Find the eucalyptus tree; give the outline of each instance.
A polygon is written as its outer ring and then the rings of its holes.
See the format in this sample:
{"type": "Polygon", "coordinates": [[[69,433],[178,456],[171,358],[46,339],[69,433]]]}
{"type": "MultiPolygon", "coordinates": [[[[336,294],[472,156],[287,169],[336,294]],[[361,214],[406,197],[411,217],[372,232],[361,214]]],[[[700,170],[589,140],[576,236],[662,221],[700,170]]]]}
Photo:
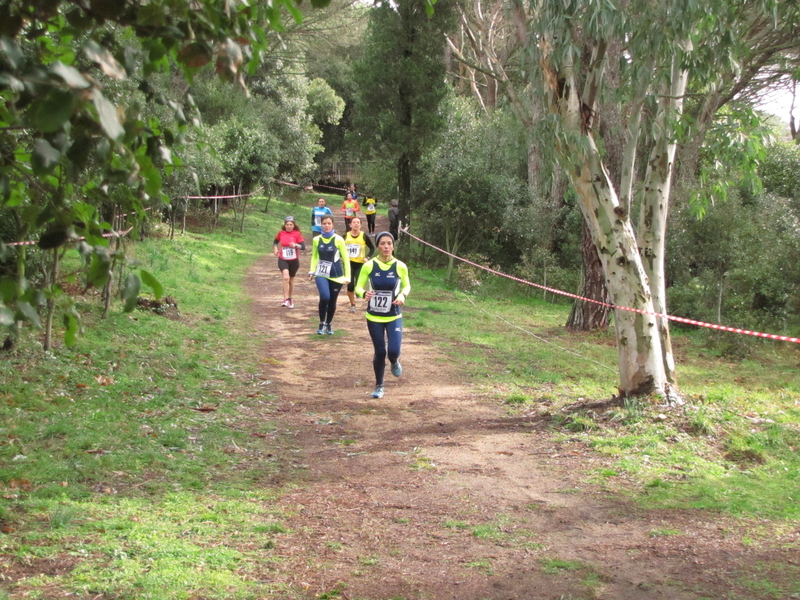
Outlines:
{"type": "MultiPolygon", "coordinates": [[[[705,184],[699,193],[723,198],[730,181],[726,169],[731,164],[745,175],[754,176],[761,158],[757,148],[760,117],[755,110],[761,99],[776,90],[795,90],[794,81],[800,79],[800,2],[718,2],[714,11],[714,20],[720,33],[715,39],[715,44],[701,44],[694,50],[692,75],[685,110],[690,127],[678,150],[677,159],[679,182],[683,187],[696,187],[697,178],[705,184]],[[702,161],[703,153],[714,155],[714,160],[702,161]],[[734,60],[718,60],[725,54],[734,60]],[[701,65],[714,65],[709,69],[703,69],[701,65]]],[[[796,124],[790,110],[788,117],[790,129],[796,124]]]]}
{"type": "Polygon", "coordinates": [[[433,13],[425,3],[416,0],[399,0],[395,2],[381,2],[370,9],[368,26],[363,45],[363,54],[354,67],[358,89],[355,124],[361,147],[367,155],[392,158],[396,166],[401,220],[408,223],[415,201],[411,183],[423,150],[442,125],[442,115],[437,108],[447,92],[444,63],[445,31],[449,25],[453,0],[439,0],[433,13]]]}
{"type": "MultiPolygon", "coordinates": [[[[550,158],[547,145],[541,142],[551,137],[547,120],[543,118],[544,106],[541,97],[533,93],[533,83],[526,73],[527,68],[516,22],[508,12],[523,9],[522,5],[510,6],[502,1],[469,0],[458,4],[458,25],[447,38],[453,64],[449,71],[456,87],[464,94],[468,89],[488,115],[500,99],[506,98],[527,136],[528,182],[532,206],[537,217],[536,223],[544,234],[540,240],[548,251],[556,245],[555,233],[555,225],[564,206],[567,183],[562,171],[550,158]]],[[[601,264],[588,227],[584,225],[582,250],[583,266],[583,283],[579,295],[598,302],[575,302],[565,326],[576,331],[608,327],[610,312],[601,264]]],[[[606,152],[613,152],[619,144],[611,132],[618,132],[619,128],[607,127],[606,152]]],[[[601,111],[604,122],[619,121],[611,103],[608,111],[601,111]]]]}
{"type": "MultiPolygon", "coordinates": [[[[708,167],[744,156],[744,165],[752,174],[759,154],[757,138],[752,135],[752,113],[739,108],[763,86],[797,72],[798,4],[765,0],[745,3],[723,0],[703,5],[687,1],[627,0],[620,4],[568,0],[556,3],[539,0],[510,0],[485,4],[475,0],[462,12],[463,43],[450,39],[454,56],[473,70],[472,89],[481,92],[477,73],[497,79],[526,128],[541,125],[546,137],[578,197],[593,244],[598,251],[613,303],[635,309],[631,312],[615,311],[622,394],[663,393],[675,388],[676,379],[667,320],[658,315],[666,314],[664,265],[666,224],[679,140],[684,142],[682,173],[693,180],[702,165],[701,184],[713,174],[708,167]],[[631,217],[635,197],[640,203],[638,224],[631,217]],[[526,76],[521,81],[514,77],[515,68],[526,76]],[[736,108],[720,110],[736,99],[736,108]],[[516,36],[516,48],[508,35],[516,36]]],[[[719,178],[709,189],[724,192],[724,182],[719,178]]],[[[709,194],[697,194],[699,213],[709,194]]]]}
{"type": "MultiPolygon", "coordinates": [[[[599,253],[612,303],[634,310],[614,309],[622,394],[669,393],[675,386],[675,369],[667,320],[658,315],[666,314],[664,265],[666,224],[677,144],[688,127],[682,116],[690,75],[710,84],[713,72],[723,72],[727,63],[740,57],[747,45],[726,43],[737,30],[730,25],[740,15],[731,9],[735,3],[725,0],[703,5],[682,0],[631,0],[618,7],[609,3],[587,3],[576,0],[561,3],[533,2],[529,4],[514,0],[509,13],[514,17],[520,42],[528,56],[532,80],[540,86],[552,126],[554,150],[580,200],[581,209],[599,253]],[[613,98],[624,105],[626,139],[618,184],[613,181],[602,150],[602,138],[598,126],[598,109],[605,98],[613,98]],[[649,150],[641,181],[637,187],[637,150],[644,143],[649,150]],[[608,62],[615,53],[619,56],[620,72],[617,81],[608,81],[608,62]],[[641,188],[638,224],[630,216],[636,187],[641,188]]],[[[779,13],[783,5],[769,1],[748,4],[752,11],[779,13]]]]}
{"type": "MultiPolygon", "coordinates": [[[[36,238],[40,249],[56,252],[83,236],[79,249],[89,265],[89,284],[102,285],[109,280],[111,265],[106,237],[110,217],[120,213],[142,217],[145,209],[167,201],[161,190],[163,175],[179,164],[171,149],[190,120],[191,97],[170,97],[169,91],[151,85],[149,76],[175,69],[190,82],[201,67],[213,68],[221,78],[243,87],[246,73],[254,70],[269,45],[267,30],[280,27],[287,11],[297,20],[303,19],[293,0],[277,0],[267,3],[178,0],[112,0],[27,2],[12,0],[0,5],[0,145],[0,207],[15,224],[13,238],[36,238]],[[156,101],[173,111],[176,126],[165,126],[157,117],[144,118],[143,102],[156,101]]],[[[25,249],[18,248],[16,272],[0,281],[0,325],[13,333],[19,321],[39,322],[38,307],[61,292],[53,276],[41,290],[31,286],[25,271],[25,249]]],[[[157,282],[143,272],[130,274],[122,288],[127,310],[132,308],[143,279],[158,291],[157,282]]],[[[74,313],[66,313],[67,339],[73,339],[78,325],[74,313]]],[[[327,0],[311,0],[314,6],[327,4],[327,0]]]]}

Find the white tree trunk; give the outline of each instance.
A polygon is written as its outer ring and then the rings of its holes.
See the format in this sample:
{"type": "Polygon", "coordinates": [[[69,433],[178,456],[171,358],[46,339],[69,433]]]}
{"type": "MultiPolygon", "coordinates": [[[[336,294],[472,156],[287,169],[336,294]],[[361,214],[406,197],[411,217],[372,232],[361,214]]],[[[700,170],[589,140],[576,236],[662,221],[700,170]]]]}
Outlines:
{"type": "MultiPolygon", "coordinates": [[[[666,229],[672,176],[677,145],[671,124],[681,114],[688,73],[674,66],[670,83],[664,85],[659,99],[655,127],[656,138],[648,162],[638,230],[640,234],[639,241],[644,267],[649,280],[655,312],[667,315],[665,264],[666,246],[666,229]]],[[[674,355],[672,351],[668,319],[659,317],[656,321],[661,341],[664,367],[668,383],[677,385],[674,355]]]]}
{"type": "MultiPolygon", "coordinates": [[[[583,111],[575,80],[571,74],[567,74],[560,87],[551,87],[548,91],[551,108],[559,113],[566,135],[560,139],[557,148],[564,162],[564,169],[570,178],[578,196],[582,213],[590,229],[605,273],[607,289],[613,304],[642,311],[642,313],[616,309],[614,322],[616,331],[620,377],[620,391],[623,395],[666,394],[668,389],[662,354],[662,348],[648,280],[638,248],[637,240],[629,215],[623,208],[605,167],[583,111]]],[[[552,82],[559,80],[555,77],[548,80],[552,82]]]]}
{"type": "Polygon", "coordinates": [[[602,163],[594,141],[590,138],[590,152],[579,170],[572,171],[572,181],[580,200],[582,212],[589,226],[603,266],[608,291],[613,304],[643,311],[648,314],[615,309],[614,320],[617,341],[620,376],[620,390],[624,395],[665,394],[667,381],[662,359],[662,348],[647,277],[639,252],[634,231],[628,215],[623,213],[615,191],[602,163]]]}

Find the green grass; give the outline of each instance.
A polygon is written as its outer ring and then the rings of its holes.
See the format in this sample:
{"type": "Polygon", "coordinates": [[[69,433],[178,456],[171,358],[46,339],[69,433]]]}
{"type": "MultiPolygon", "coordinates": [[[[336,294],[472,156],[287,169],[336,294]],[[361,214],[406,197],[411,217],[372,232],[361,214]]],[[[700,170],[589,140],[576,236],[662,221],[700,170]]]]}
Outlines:
{"type": "Polygon", "coordinates": [[[445,520],[442,524],[445,528],[454,529],[468,529],[470,525],[466,522],[461,520],[445,520]]]}
{"type": "Polygon", "coordinates": [[[600,475],[611,493],[626,495],[647,507],[675,508],[687,506],[717,511],[744,518],[800,520],[800,381],[795,348],[752,340],[754,351],[746,361],[723,361],[709,351],[705,335],[673,331],[673,345],[679,352],[678,374],[687,405],[674,407],[658,406],[660,399],[628,399],[621,405],[587,411],[570,405],[609,400],[617,393],[616,353],[613,328],[606,332],[567,332],[563,327],[569,309],[563,304],[544,303],[513,284],[488,280],[476,290],[466,294],[444,281],[444,270],[414,269],[414,300],[407,309],[407,325],[432,334],[449,357],[466,367],[474,385],[496,399],[511,414],[539,415],[547,420],[557,437],[560,431],[565,439],[580,439],[611,461],[600,475]],[[625,483],[618,482],[617,474],[625,474],[625,483]]]}
{"type": "MultiPolygon", "coordinates": [[[[275,401],[261,386],[260,340],[253,336],[242,285],[245,271],[264,252],[285,214],[303,215],[314,197],[272,201],[270,216],[254,210],[247,217],[244,234],[234,233],[224,217],[216,232],[189,233],[172,241],[155,237],[131,246],[137,260],[160,280],[168,294],[176,298],[183,318],[174,321],[144,310],[123,315],[116,306],[107,320],[100,320],[100,297],[90,289],[78,302],[87,328],[74,349],[57,346],[44,355],[34,334],[24,337],[14,351],[0,356],[0,566],[36,565],[43,561],[62,561],[70,567],[1,584],[0,597],[48,598],[55,593],[118,599],[304,597],[305,589],[286,589],[252,575],[258,564],[281,561],[281,549],[297,534],[284,524],[290,517],[270,509],[284,490],[266,482],[277,473],[287,486],[298,485],[301,467],[292,452],[293,440],[269,420],[275,401]]],[[[674,332],[680,381],[687,405],[667,408],[647,399],[585,410],[572,405],[607,400],[616,393],[617,376],[613,332],[571,333],[563,329],[569,307],[545,302],[507,284],[488,284],[468,295],[442,282],[443,271],[412,266],[413,295],[404,316],[409,329],[429,334],[468,374],[471,385],[510,416],[523,416],[545,423],[554,442],[578,443],[603,456],[590,467],[593,485],[646,507],[712,510],[759,524],[742,543],[759,544],[776,528],[791,529],[800,518],[800,388],[795,349],[754,340],[755,350],[745,362],[720,360],[700,335],[674,332]]],[[[500,517],[489,523],[444,520],[444,528],[467,531],[477,540],[545,549],[500,517]]],[[[601,585],[596,573],[584,565],[553,561],[542,563],[547,572],[572,573],[591,588],[601,585]]],[[[768,587],[775,565],[766,565],[741,584],[762,596],[800,592],[768,587]]],[[[438,467],[416,447],[409,454],[408,468],[435,474],[438,467]]],[[[482,558],[466,565],[491,574],[492,562],[482,558]]],[[[339,584],[318,597],[342,597],[339,584]]],[[[653,536],[680,535],[666,525],[653,536]]],[[[342,437],[331,442],[347,447],[357,441],[342,437]]],[[[412,518],[397,518],[392,522],[410,526],[412,518]]]]}
{"type": "Polygon", "coordinates": [[[265,596],[275,587],[248,576],[253,564],[290,533],[269,509],[280,491],[260,483],[272,473],[292,471],[286,456],[293,442],[275,434],[275,425],[268,420],[272,399],[259,384],[259,341],[243,333],[251,329],[242,283],[246,268],[263,253],[286,212],[299,213],[298,207],[272,200],[273,217],[255,211],[248,215],[245,234],[232,233],[224,218],[215,233],[190,233],[171,241],[154,236],[131,247],[142,267],[152,272],[177,301],[182,318],[176,321],[140,309],[125,315],[116,307],[105,321],[99,319],[101,307],[97,294],[90,291],[78,303],[87,328],[72,350],[58,343],[51,353],[43,355],[33,334],[23,337],[15,352],[0,358],[0,433],[7,442],[0,445],[0,525],[0,549],[22,565],[44,560],[61,560],[72,567],[2,586],[13,596],[20,585],[31,598],[48,598],[54,589],[73,594],[122,598],[248,598],[265,596]]]}
{"type": "Polygon", "coordinates": [[[493,566],[491,559],[487,558],[481,558],[476,560],[465,563],[465,566],[471,569],[475,569],[481,571],[485,575],[490,576],[494,575],[493,566]]]}

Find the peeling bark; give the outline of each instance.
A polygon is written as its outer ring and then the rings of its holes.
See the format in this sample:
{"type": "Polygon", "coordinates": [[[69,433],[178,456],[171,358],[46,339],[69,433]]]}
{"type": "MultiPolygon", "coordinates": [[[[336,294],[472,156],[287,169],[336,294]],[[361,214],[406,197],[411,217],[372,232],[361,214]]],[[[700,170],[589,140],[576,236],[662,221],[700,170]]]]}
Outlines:
{"type": "MultiPolygon", "coordinates": [[[[541,66],[544,72],[545,89],[550,109],[558,114],[566,135],[558,138],[556,148],[576,192],[585,222],[591,232],[606,278],[606,286],[613,304],[639,310],[646,314],[616,309],[614,322],[616,331],[621,395],[666,394],[669,389],[662,358],[661,336],[656,322],[648,278],[638,248],[636,236],[628,213],[621,204],[593,136],[590,122],[588,128],[574,75],[568,65],[556,74],[547,62],[547,54],[545,49],[541,66]]],[[[593,56],[593,66],[602,70],[602,56],[593,56]]],[[[601,86],[602,73],[592,76],[593,86],[601,86]]]]}
{"type": "MultiPolygon", "coordinates": [[[[609,304],[609,296],[606,287],[602,264],[592,238],[591,232],[585,223],[582,229],[582,248],[584,271],[582,287],[580,296],[609,304]]],[[[610,321],[610,307],[592,302],[577,300],[572,307],[566,326],[570,331],[590,331],[598,329],[606,330],[610,321]]]]}
{"type": "MultiPolygon", "coordinates": [[[[656,141],[649,158],[645,180],[645,189],[640,216],[640,224],[638,229],[640,233],[639,244],[645,270],[649,279],[655,313],[667,315],[665,262],[666,248],[666,230],[672,178],[677,144],[671,130],[671,122],[680,115],[683,107],[683,99],[688,79],[688,73],[678,67],[676,57],[669,84],[665,84],[659,99],[655,127],[657,133],[656,141]]],[[[662,346],[662,357],[667,381],[673,386],[677,384],[677,379],[674,356],[672,351],[668,320],[657,316],[656,323],[662,346]]]]}

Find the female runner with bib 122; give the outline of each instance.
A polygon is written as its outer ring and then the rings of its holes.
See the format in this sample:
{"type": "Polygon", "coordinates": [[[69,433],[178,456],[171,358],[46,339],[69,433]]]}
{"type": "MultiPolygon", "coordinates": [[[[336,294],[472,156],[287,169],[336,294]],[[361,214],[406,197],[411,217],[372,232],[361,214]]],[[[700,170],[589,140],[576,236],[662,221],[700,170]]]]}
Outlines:
{"type": "Polygon", "coordinates": [[[389,232],[381,232],[376,236],[377,256],[366,263],[362,269],[355,287],[355,294],[366,299],[368,303],[366,315],[368,331],[374,346],[373,366],[376,382],[376,387],[372,394],[372,398],[382,398],[384,394],[384,383],[385,361],[388,355],[392,374],[399,378],[403,370],[399,360],[402,342],[402,308],[411,288],[407,265],[393,257],[394,245],[394,238],[389,232]]]}
{"type": "Polygon", "coordinates": [[[319,327],[316,333],[320,335],[326,334],[333,335],[332,322],[336,310],[338,297],[343,285],[349,283],[351,276],[351,268],[344,239],[334,232],[333,217],[326,215],[321,218],[321,234],[313,239],[312,246],[312,255],[309,274],[309,279],[314,278],[319,294],[319,327]]]}

